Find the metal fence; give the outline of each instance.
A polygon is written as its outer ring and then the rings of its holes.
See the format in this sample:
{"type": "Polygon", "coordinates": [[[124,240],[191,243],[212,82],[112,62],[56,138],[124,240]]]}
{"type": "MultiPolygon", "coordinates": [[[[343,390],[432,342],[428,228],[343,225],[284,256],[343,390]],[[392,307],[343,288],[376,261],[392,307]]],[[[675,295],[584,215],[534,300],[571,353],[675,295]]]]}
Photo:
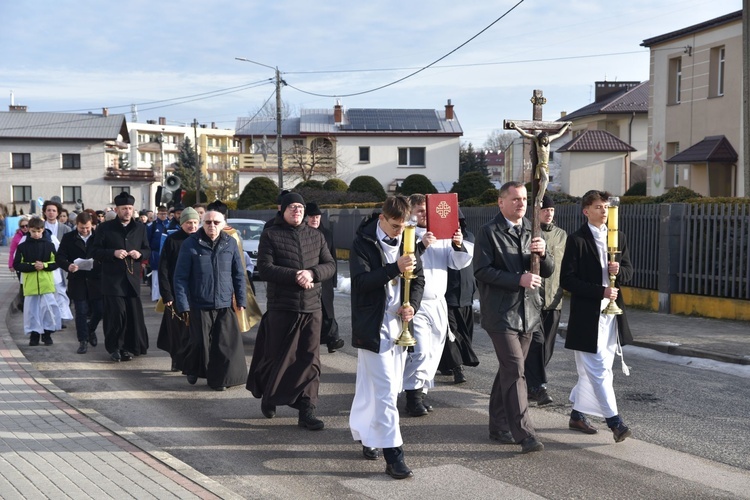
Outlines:
{"type": "MultiPolygon", "coordinates": [[[[743,299],[750,299],[750,210],[748,204],[720,205],[663,204],[659,205],[622,205],[620,209],[620,226],[627,239],[635,274],[628,286],[668,293],[681,293],[743,299]]],[[[333,229],[336,248],[349,249],[361,221],[372,213],[373,209],[324,209],[323,222],[333,229]]],[[[578,229],[585,221],[580,205],[557,205],[555,217],[557,225],[569,233],[578,229]]],[[[494,218],[499,211],[496,207],[462,207],[469,230],[476,234],[480,227],[494,218]]],[[[232,211],[231,217],[246,217],[267,220],[273,215],[273,211],[232,211]]]]}

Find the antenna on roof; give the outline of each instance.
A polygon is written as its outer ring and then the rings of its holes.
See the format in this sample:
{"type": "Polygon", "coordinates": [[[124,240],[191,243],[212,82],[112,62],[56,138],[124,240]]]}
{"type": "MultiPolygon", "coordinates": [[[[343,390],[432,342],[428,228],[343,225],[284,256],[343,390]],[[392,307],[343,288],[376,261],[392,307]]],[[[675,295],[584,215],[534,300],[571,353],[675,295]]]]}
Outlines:
{"type": "Polygon", "coordinates": [[[12,90],[10,90],[10,105],[13,106],[14,106],[14,91],[12,90]]]}

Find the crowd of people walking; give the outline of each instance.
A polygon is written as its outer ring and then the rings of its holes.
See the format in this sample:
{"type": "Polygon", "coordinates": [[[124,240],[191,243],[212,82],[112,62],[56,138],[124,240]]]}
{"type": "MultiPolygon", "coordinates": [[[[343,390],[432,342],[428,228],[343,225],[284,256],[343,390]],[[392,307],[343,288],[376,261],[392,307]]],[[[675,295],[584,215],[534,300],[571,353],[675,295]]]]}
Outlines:
{"type": "MultiPolygon", "coordinates": [[[[591,434],[599,432],[586,415],[604,418],[617,443],[632,435],[618,411],[613,386],[613,362],[631,338],[625,313],[615,315],[601,311],[612,300],[623,306],[617,287],[633,275],[625,236],[620,232],[617,259],[607,258],[608,192],[590,191],[582,198],[582,211],[588,222],[569,236],[554,224],[554,202],[546,195],[539,210],[541,236],[534,236],[527,214],[528,194],[523,184],[509,181],[499,191],[497,216],[472,235],[462,214],[451,238],[437,239],[430,227],[425,195],[391,196],[358,229],[350,250],[352,345],[357,351],[356,385],[348,423],[365,460],[385,459],[386,473],[397,480],[414,476],[406,461],[399,421],[398,395],[405,393],[405,414],[418,419],[436,411],[426,398],[438,374],[452,376],[455,384],[464,383],[479,360],[472,347],[474,331],[474,295],[478,292],[482,326],[492,341],[499,364],[489,401],[489,439],[505,445],[519,445],[522,453],[543,451],[527,408],[553,403],[547,389],[551,377],[546,368],[553,354],[564,290],[570,293],[571,311],[565,347],[574,351],[579,380],[571,392],[570,430],[591,434]],[[397,340],[407,326],[417,343],[407,349],[397,340]]],[[[79,355],[98,345],[97,328],[102,322],[104,349],[112,362],[124,362],[146,354],[150,348],[140,289],[150,284],[157,309],[164,311],[156,346],[170,354],[170,371],[183,373],[191,386],[203,378],[214,391],[242,385],[260,400],[263,417],[275,418],[278,405],[297,409],[299,427],[320,431],[326,424],[314,413],[319,399],[321,345],[331,354],[344,347],[332,303],[337,280],[336,250],[330,230],[321,224],[321,209],[295,192],[280,193],[277,213],[260,235],[256,270],[266,285],[266,312],[259,307],[249,279],[247,258],[237,231],[227,223],[227,205],[218,200],[208,205],[158,207],[156,211],[135,212],[135,198],[125,191],[114,198],[112,210],[69,213],[56,201],[44,202],[41,217],[21,216],[10,246],[9,269],[20,277],[25,332],[30,346],[53,345],[53,334],[65,327],[64,320],[75,319],[79,355]],[[259,324],[249,369],[241,335],[259,324]]]]}

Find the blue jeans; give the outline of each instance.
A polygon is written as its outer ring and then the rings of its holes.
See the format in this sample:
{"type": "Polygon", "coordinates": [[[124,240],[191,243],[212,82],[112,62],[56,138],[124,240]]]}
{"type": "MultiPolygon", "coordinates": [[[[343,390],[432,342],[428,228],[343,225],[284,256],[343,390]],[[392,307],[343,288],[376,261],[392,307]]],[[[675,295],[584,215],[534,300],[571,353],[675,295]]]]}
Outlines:
{"type": "Polygon", "coordinates": [[[92,299],[90,300],[74,300],[75,312],[76,310],[75,321],[78,341],[83,342],[88,341],[90,334],[95,332],[98,325],[102,318],[103,312],[103,306],[102,299],[92,299]]]}

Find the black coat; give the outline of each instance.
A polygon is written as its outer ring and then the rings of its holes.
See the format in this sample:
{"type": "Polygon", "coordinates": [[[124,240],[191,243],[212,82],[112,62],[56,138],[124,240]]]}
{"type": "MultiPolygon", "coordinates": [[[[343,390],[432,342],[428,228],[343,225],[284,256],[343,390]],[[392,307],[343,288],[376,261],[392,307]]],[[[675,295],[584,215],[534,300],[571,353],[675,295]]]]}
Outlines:
{"type": "MultiPolygon", "coordinates": [[[[481,227],[476,239],[473,260],[474,272],[480,293],[481,317],[481,326],[489,332],[525,332],[530,333],[542,331],[541,314],[542,301],[539,288],[531,289],[520,286],[521,275],[529,271],[531,260],[529,248],[532,237],[530,221],[522,218],[522,231],[520,240],[509,226],[504,216],[500,212],[494,220],[481,227]]],[[[553,259],[544,257],[540,262],[540,275],[544,278],[551,276],[554,270],[553,259]]]]}
{"type": "Polygon", "coordinates": [[[267,282],[267,309],[303,313],[313,312],[321,309],[321,283],[334,277],[336,265],[327,245],[323,233],[304,224],[294,227],[285,222],[282,216],[277,215],[274,223],[262,232],[258,250],[257,266],[261,279],[267,282]],[[296,275],[298,270],[309,270],[313,273],[314,285],[313,289],[302,289],[296,282],[296,275]]]}
{"type": "MultiPolygon", "coordinates": [[[[378,353],[380,348],[380,331],[386,309],[386,284],[401,274],[397,263],[388,263],[377,239],[378,214],[374,214],[369,218],[364,220],[358,229],[350,254],[351,296],[352,346],[378,353]]],[[[425,281],[420,257],[417,253],[417,264],[414,273],[416,277],[411,280],[409,301],[415,312],[419,310],[423,294],[425,281]]],[[[403,298],[404,280],[401,280],[401,293],[403,298]]]]}
{"type": "MultiPolygon", "coordinates": [[[[87,300],[99,297],[101,293],[100,289],[101,265],[96,261],[92,270],[90,271],[79,270],[75,272],[68,272],[68,279],[67,294],[71,300],[87,300]]],[[[58,249],[56,260],[61,269],[68,271],[68,267],[77,259],[88,259],[88,251],[94,240],[94,236],[92,233],[86,242],[81,238],[77,230],[66,233],[63,237],[58,249]]]]}
{"type": "MultiPolygon", "coordinates": [[[[567,330],[565,348],[592,353],[597,353],[598,328],[605,288],[602,284],[602,268],[595,240],[587,222],[574,233],[568,236],[561,271],[561,286],[571,293],[570,314],[567,330]]],[[[621,252],[616,259],[620,264],[620,269],[614,286],[630,281],[634,272],[630,259],[627,242],[624,234],[620,230],[618,239],[621,252]]],[[[632,338],[625,312],[617,317],[620,340],[622,345],[632,342],[632,338]]],[[[616,302],[624,312],[623,296],[619,293],[616,302]]]]}
{"type": "Polygon", "coordinates": [[[334,318],[334,290],[337,286],[338,282],[336,254],[336,249],[333,240],[333,233],[328,229],[322,226],[319,226],[318,230],[323,233],[327,245],[330,253],[334,260],[334,273],[333,277],[327,280],[322,283],[321,302],[324,312],[328,318],[334,318]]]}
{"type": "Polygon", "coordinates": [[[183,243],[190,235],[181,229],[167,236],[160,251],[158,273],[158,279],[160,295],[164,303],[174,302],[174,278],[178,255],[181,247],[183,243]]]}
{"type": "Polygon", "coordinates": [[[101,294],[110,296],[135,297],[140,296],[141,276],[141,261],[147,261],[150,255],[150,250],[145,225],[134,218],[124,227],[118,217],[114,219],[99,224],[94,232],[94,240],[88,249],[88,256],[101,263],[101,294]],[[137,250],[142,255],[136,260],[129,258],[121,259],[114,257],[114,251],[121,249],[128,251],[137,250]]]}

